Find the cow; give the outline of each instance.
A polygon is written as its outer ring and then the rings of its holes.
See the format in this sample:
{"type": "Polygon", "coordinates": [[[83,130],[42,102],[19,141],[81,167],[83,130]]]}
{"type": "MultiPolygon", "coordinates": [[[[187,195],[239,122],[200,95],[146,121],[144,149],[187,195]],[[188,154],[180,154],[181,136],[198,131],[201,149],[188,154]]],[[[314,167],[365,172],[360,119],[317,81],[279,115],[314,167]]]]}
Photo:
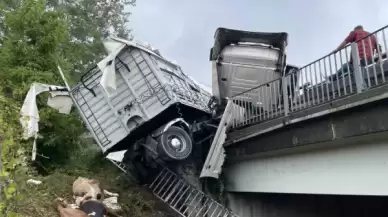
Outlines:
{"type": "Polygon", "coordinates": [[[72,191],[73,189],[73,195],[77,202],[76,204],[79,206],[81,202],[87,198],[95,200],[101,200],[101,202],[104,198],[104,195],[101,190],[99,181],[93,179],[89,179],[81,177],[79,177],[74,181],[72,191]]]}
{"type": "Polygon", "coordinates": [[[89,217],[84,211],[77,209],[76,209],[69,207],[67,203],[62,198],[58,198],[54,200],[54,205],[57,210],[59,213],[60,217],[89,217]]]}
{"type": "Polygon", "coordinates": [[[90,197],[86,198],[85,199],[85,200],[80,203],[79,209],[77,209],[70,207],[68,203],[64,200],[62,198],[58,198],[54,200],[54,204],[61,217],[116,217],[121,217],[121,216],[117,214],[114,210],[107,208],[101,201],[90,199],[90,197]]]}

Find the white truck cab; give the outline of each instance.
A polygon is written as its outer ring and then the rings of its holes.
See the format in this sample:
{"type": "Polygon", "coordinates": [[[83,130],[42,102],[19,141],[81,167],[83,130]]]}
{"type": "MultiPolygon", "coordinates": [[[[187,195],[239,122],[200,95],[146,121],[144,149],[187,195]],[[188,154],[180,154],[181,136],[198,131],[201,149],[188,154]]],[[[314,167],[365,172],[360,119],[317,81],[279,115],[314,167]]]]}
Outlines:
{"type": "Polygon", "coordinates": [[[252,89],[271,81],[282,78],[286,74],[298,68],[286,64],[286,50],[288,34],[284,32],[276,33],[254,32],[245,31],[222,28],[217,28],[215,35],[214,44],[210,51],[210,60],[212,63],[212,80],[213,106],[219,115],[222,117],[201,173],[201,177],[207,177],[218,178],[221,171],[225,156],[223,145],[226,139],[226,134],[232,123],[240,122],[232,114],[237,112],[243,116],[247,114],[250,106],[260,107],[263,110],[268,110],[275,106],[282,106],[282,100],[279,93],[282,92],[281,80],[273,86],[265,87],[275,91],[270,91],[263,97],[257,98],[249,96],[250,105],[246,104],[240,104],[239,101],[246,101],[244,93],[252,89]]]}

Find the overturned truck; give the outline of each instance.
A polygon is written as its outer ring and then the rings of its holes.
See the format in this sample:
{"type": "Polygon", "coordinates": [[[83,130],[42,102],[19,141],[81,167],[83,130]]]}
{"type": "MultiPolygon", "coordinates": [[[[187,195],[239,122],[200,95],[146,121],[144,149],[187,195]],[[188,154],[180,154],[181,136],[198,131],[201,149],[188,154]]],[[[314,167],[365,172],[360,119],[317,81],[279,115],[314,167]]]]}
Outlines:
{"type": "Polygon", "coordinates": [[[112,37],[104,43],[109,55],[84,74],[76,85],[70,88],[70,94],[90,132],[106,157],[137,181],[148,183],[154,194],[167,203],[183,217],[195,213],[199,216],[206,216],[209,212],[224,216],[237,216],[201,191],[201,184],[198,178],[218,178],[221,173],[225,156],[223,147],[230,125],[237,125],[251,115],[252,107],[258,108],[264,112],[274,107],[284,107],[283,98],[279,95],[287,90],[292,98],[293,90],[285,85],[272,86],[268,88],[275,91],[266,97],[246,97],[245,92],[272,80],[280,78],[297,68],[286,64],[287,33],[269,33],[251,32],[220,28],[216,31],[214,45],[209,53],[212,64],[212,93],[183,72],[180,66],[164,58],[159,51],[143,44],[112,37]],[[185,171],[177,171],[177,167],[191,161],[203,172],[186,176],[185,171]]]}
{"type": "MultiPolygon", "coordinates": [[[[143,44],[118,38],[109,38],[104,44],[109,55],[82,76],[80,82],[70,89],[71,95],[86,125],[100,147],[110,160],[123,164],[132,169],[137,179],[146,178],[151,168],[157,168],[159,163],[173,162],[186,160],[194,152],[199,159],[199,165],[203,166],[201,177],[210,177],[217,178],[221,171],[224,155],[222,145],[225,140],[227,130],[231,123],[237,123],[241,120],[231,119],[234,111],[248,116],[246,105],[239,105],[237,96],[250,89],[282,76],[296,68],[286,64],[287,33],[258,33],[220,28],[216,31],[214,45],[210,53],[210,60],[213,64],[213,85],[212,89],[213,95],[197,82],[183,72],[180,66],[164,58],[159,51],[143,44]],[[235,99],[227,107],[228,99],[235,99]]],[[[275,102],[279,107],[282,103],[280,97],[273,95],[277,100],[252,101],[252,105],[265,110],[275,102]]],[[[279,85],[277,93],[281,93],[283,87],[279,85]]]]}
{"type": "Polygon", "coordinates": [[[162,57],[158,51],[142,44],[117,38],[111,38],[104,43],[109,55],[81,77],[80,82],[71,88],[71,94],[80,113],[89,130],[104,153],[108,153],[125,150],[125,155],[116,161],[123,161],[127,164],[132,164],[133,172],[143,177],[147,176],[147,167],[155,167],[154,162],[158,160],[164,162],[184,160],[189,157],[193,150],[207,139],[215,131],[214,126],[206,124],[211,122],[211,110],[208,104],[211,94],[190,77],[183,73],[181,67],[162,57]]]}

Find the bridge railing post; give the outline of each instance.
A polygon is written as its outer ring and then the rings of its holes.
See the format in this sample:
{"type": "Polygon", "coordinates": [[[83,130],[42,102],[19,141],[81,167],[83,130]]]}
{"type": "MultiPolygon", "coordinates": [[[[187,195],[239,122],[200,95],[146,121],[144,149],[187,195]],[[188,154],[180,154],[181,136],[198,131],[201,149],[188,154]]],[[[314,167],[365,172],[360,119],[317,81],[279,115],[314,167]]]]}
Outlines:
{"type": "Polygon", "coordinates": [[[282,79],[282,95],[283,99],[284,111],[285,116],[289,116],[288,115],[290,111],[289,110],[289,100],[287,88],[288,87],[288,83],[287,80],[288,82],[287,76],[283,76],[282,79]]]}
{"type": "Polygon", "coordinates": [[[358,49],[357,43],[352,43],[351,46],[351,51],[353,70],[354,78],[355,80],[357,93],[358,93],[362,92],[365,88],[365,84],[363,76],[363,71],[360,63],[360,59],[358,49]]]}

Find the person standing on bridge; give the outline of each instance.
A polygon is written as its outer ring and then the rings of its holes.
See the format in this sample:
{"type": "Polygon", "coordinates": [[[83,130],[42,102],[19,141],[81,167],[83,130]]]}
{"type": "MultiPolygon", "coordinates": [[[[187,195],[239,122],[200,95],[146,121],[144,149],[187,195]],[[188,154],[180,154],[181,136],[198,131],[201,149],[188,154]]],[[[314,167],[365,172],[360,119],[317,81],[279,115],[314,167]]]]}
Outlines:
{"type": "MultiPolygon", "coordinates": [[[[368,32],[364,30],[363,26],[359,25],[358,25],[349,34],[345,39],[332,53],[335,53],[339,51],[343,48],[348,44],[353,42],[357,43],[358,50],[360,61],[360,65],[363,67],[372,63],[374,54],[377,49],[377,41],[374,35],[372,35],[368,32]]],[[[351,73],[353,70],[353,65],[352,56],[350,56],[350,60],[349,63],[345,63],[342,67],[337,73],[338,78],[342,72],[342,70],[345,74],[348,70],[348,66],[349,64],[349,69],[351,73]]]]}

